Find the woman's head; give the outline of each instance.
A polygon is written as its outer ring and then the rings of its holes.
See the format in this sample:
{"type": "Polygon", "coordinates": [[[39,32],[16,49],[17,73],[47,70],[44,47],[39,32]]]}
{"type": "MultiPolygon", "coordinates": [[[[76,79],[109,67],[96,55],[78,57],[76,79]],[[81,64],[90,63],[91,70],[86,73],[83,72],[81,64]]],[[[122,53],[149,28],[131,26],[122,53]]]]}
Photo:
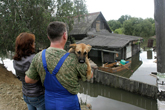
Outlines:
{"type": "Polygon", "coordinates": [[[35,35],[30,33],[25,33],[27,32],[19,34],[19,36],[17,36],[15,43],[15,51],[14,60],[21,60],[22,57],[25,57],[30,55],[34,53],[35,53],[35,35]]]}

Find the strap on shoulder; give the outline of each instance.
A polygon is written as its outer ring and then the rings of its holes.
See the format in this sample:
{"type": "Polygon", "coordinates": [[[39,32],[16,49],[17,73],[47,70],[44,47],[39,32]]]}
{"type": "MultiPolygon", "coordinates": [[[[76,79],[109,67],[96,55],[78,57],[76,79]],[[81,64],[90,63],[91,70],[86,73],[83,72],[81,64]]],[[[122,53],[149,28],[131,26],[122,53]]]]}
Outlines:
{"type": "Polygon", "coordinates": [[[55,68],[52,73],[53,74],[57,74],[61,67],[63,63],[70,53],[66,53],[60,60],[55,68]]]}
{"type": "Polygon", "coordinates": [[[47,68],[46,57],[45,58],[46,50],[45,48],[42,52],[42,60],[43,66],[46,72],[49,72],[47,68]]]}

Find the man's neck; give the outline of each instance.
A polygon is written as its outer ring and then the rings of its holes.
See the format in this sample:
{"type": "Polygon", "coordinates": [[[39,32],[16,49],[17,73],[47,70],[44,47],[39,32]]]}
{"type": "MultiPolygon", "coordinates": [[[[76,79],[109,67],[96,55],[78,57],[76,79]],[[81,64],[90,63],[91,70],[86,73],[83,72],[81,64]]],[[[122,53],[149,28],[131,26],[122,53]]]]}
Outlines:
{"type": "Polygon", "coordinates": [[[59,48],[60,49],[64,49],[64,46],[59,42],[51,42],[50,47],[59,48]]]}

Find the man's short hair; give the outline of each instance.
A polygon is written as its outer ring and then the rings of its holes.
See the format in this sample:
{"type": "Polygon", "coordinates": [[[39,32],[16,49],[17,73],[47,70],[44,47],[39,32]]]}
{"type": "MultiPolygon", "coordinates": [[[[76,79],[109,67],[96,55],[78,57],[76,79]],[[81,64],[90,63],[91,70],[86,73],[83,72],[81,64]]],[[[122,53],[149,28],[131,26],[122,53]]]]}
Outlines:
{"type": "Polygon", "coordinates": [[[57,21],[53,21],[55,22],[51,22],[48,26],[47,29],[47,33],[51,41],[52,40],[59,40],[63,34],[65,31],[66,33],[66,24],[62,22],[57,21]]]}

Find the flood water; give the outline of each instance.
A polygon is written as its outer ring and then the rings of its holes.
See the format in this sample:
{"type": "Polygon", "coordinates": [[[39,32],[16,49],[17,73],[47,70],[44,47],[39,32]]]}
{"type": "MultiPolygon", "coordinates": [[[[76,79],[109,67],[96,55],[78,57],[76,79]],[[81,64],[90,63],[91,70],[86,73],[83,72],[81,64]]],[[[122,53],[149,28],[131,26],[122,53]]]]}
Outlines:
{"type": "Polygon", "coordinates": [[[81,82],[81,89],[79,94],[78,95],[82,102],[90,103],[92,106],[92,110],[157,110],[157,101],[153,99],[138,95],[138,94],[131,93],[124,90],[119,89],[115,89],[115,88],[100,84],[96,83],[93,83],[95,84],[81,82]]]}
{"type": "MultiPolygon", "coordinates": [[[[78,94],[79,99],[81,103],[88,103],[92,105],[92,110],[158,110],[157,107],[157,101],[154,99],[137,94],[129,92],[124,90],[118,89],[108,86],[97,83],[91,84],[93,83],[81,82],[80,81],[81,87],[80,91],[78,94]]],[[[142,50],[139,54],[133,56],[132,58],[132,62],[131,66],[129,70],[126,70],[121,73],[116,73],[119,75],[135,80],[153,85],[156,85],[156,78],[150,75],[152,71],[153,72],[156,72],[157,70],[155,61],[154,57],[156,56],[156,53],[151,50],[146,51],[142,50]]],[[[8,51],[8,55],[1,52],[0,55],[0,63],[4,63],[5,67],[10,71],[12,71],[14,75],[15,73],[15,72],[13,68],[12,59],[12,53],[8,51]]],[[[101,64],[101,59],[91,58],[94,62],[100,66],[101,64]]]]}

